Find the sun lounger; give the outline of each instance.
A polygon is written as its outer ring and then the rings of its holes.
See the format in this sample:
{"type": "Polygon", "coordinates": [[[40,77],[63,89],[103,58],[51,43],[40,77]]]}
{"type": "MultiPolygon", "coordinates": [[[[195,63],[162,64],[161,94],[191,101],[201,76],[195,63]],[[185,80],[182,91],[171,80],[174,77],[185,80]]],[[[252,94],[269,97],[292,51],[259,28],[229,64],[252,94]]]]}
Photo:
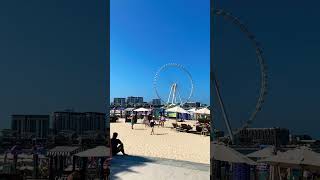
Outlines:
{"type": "Polygon", "coordinates": [[[173,129],[178,130],[176,131],[180,132],[184,130],[176,123],[172,123],[173,127],[173,129]]]}
{"type": "Polygon", "coordinates": [[[181,124],[181,129],[186,132],[189,132],[192,128],[192,126],[185,124],[181,124]]]}

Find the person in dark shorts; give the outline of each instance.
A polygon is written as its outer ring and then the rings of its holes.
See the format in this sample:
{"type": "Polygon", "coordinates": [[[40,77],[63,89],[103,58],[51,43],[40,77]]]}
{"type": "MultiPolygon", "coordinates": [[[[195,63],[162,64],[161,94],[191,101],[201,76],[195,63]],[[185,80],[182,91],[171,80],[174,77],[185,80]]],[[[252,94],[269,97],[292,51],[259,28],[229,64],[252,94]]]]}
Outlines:
{"type": "Polygon", "coordinates": [[[133,130],[133,128],[135,121],[133,113],[131,116],[131,127],[133,130]]]}
{"type": "Polygon", "coordinates": [[[134,117],[134,123],[137,123],[138,116],[137,112],[135,112],[134,117]]]}
{"type": "Polygon", "coordinates": [[[127,155],[126,154],[124,151],[124,146],[122,142],[118,139],[117,140],[118,133],[114,132],[111,141],[112,155],[116,155],[120,152],[122,152],[123,155],[127,155]]]}
{"type": "Polygon", "coordinates": [[[151,133],[151,135],[154,135],[154,129],[155,123],[154,119],[151,119],[150,122],[150,127],[152,128],[151,133]]]}

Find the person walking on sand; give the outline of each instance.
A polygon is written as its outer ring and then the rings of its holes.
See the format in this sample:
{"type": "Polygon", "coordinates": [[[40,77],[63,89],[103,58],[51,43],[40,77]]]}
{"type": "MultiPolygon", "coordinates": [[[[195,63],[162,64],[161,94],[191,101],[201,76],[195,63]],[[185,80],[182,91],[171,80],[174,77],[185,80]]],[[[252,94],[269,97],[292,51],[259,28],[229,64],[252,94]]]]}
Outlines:
{"type": "Polygon", "coordinates": [[[131,118],[131,127],[133,130],[133,128],[135,121],[135,117],[132,113],[131,118]]]}
{"type": "Polygon", "coordinates": [[[154,135],[154,127],[155,123],[154,119],[151,119],[150,122],[151,131],[151,135],[154,135]]]}

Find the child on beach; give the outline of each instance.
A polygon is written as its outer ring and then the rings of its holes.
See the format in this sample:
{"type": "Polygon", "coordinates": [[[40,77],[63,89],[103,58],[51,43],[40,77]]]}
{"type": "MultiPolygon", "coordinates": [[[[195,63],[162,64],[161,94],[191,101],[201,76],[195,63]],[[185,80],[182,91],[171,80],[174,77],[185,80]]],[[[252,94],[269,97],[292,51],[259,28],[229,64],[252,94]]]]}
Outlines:
{"type": "Polygon", "coordinates": [[[154,127],[155,123],[154,119],[151,119],[150,122],[150,127],[152,128],[151,133],[151,135],[154,135],[154,127]]]}

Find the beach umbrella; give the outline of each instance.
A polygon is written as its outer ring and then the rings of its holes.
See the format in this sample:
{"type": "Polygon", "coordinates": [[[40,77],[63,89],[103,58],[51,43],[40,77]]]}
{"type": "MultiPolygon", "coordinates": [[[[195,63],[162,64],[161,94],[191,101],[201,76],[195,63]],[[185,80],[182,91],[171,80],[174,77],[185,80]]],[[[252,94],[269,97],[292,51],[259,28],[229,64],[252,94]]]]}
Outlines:
{"type": "Polygon", "coordinates": [[[269,157],[258,161],[258,162],[262,162],[274,165],[279,165],[293,167],[311,167],[315,168],[320,169],[320,154],[315,152],[309,148],[305,146],[302,146],[285,152],[281,152],[274,156],[269,157]]]}
{"type": "Polygon", "coordinates": [[[202,108],[200,109],[195,111],[196,114],[199,114],[210,115],[210,110],[207,108],[202,108]]]}
{"type": "Polygon", "coordinates": [[[267,147],[266,147],[262,149],[251,153],[246,155],[247,157],[254,158],[265,158],[270,157],[275,155],[274,153],[275,147],[273,146],[269,146],[267,147]]]}
{"type": "Polygon", "coordinates": [[[74,155],[83,158],[89,158],[93,157],[96,158],[100,158],[100,162],[99,164],[101,165],[99,169],[100,174],[102,174],[103,170],[103,164],[106,159],[111,157],[111,153],[110,148],[109,148],[105,146],[97,146],[97,147],[80,152],[74,155]]]}
{"type": "Polygon", "coordinates": [[[256,165],[256,163],[252,160],[239,152],[230,147],[227,146],[221,143],[211,142],[210,154],[212,159],[216,160],[221,161],[232,163],[242,163],[250,165],[256,165]]]}
{"type": "Polygon", "coordinates": [[[149,112],[152,110],[144,108],[140,107],[142,108],[135,109],[134,112],[145,112],[145,114],[146,116],[148,111],[149,112]]]}
{"type": "Polygon", "coordinates": [[[149,109],[143,108],[139,108],[134,110],[136,112],[149,112],[151,110],[149,109]]]}
{"type": "Polygon", "coordinates": [[[168,112],[182,113],[189,114],[189,112],[179,106],[175,106],[175,107],[167,109],[165,110],[168,112]]]}

